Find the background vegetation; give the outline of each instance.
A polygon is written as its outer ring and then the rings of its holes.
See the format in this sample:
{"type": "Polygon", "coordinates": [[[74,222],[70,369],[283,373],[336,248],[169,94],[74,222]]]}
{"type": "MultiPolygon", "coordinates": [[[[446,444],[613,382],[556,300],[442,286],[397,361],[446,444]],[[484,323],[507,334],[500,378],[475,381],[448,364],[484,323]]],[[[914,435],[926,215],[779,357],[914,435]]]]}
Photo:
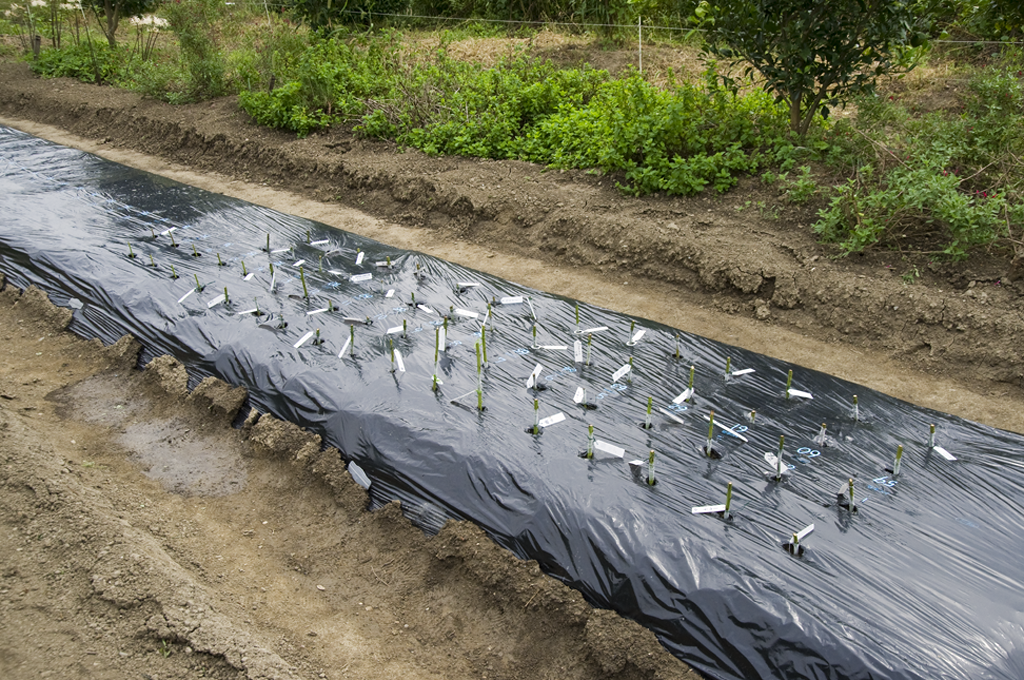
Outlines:
{"type": "Polygon", "coordinates": [[[624,192],[686,195],[732,189],[743,176],[758,178],[788,201],[813,205],[819,214],[813,229],[841,255],[879,246],[958,260],[981,246],[1024,254],[1024,51],[1024,5],[1014,0],[904,0],[888,3],[845,3],[843,13],[824,1],[818,17],[799,15],[804,3],[776,0],[791,9],[787,21],[771,23],[752,0],[705,2],[654,0],[292,0],[271,2],[203,0],[89,0],[85,6],[46,0],[16,3],[0,0],[0,27],[8,51],[26,55],[36,73],[128,88],[176,104],[230,94],[260,124],[308,135],[333,126],[431,153],[526,160],[557,168],[583,168],[612,175],[624,192]],[[636,51],[640,16],[645,27],[643,46],[704,58],[701,68],[604,70],[579,63],[547,61],[531,47],[541,32],[552,30],[611,49],[636,51]],[[510,37],[496,59],[465,58],[463,44],[510,37]],[[954,90],[936,103],[914,96],[914,89],[932,92],[923,80],[938,75],[954,90]]]}

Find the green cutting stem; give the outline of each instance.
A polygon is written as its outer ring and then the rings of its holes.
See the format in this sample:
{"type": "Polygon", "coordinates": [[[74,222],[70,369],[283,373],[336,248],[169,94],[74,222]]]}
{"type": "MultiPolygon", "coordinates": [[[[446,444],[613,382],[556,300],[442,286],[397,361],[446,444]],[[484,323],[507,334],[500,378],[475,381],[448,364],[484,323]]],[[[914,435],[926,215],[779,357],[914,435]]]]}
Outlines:
{"type": "Polygon", "coordinates": [[[790,399],[790,392],[792,381],[793,375],[793,371],[790,369],[787,376],[786,391],[786,399],[790,399]]]}
{"type": "Polygon", "coordinates": [[[243,273],[243,277],[247,276],[247,270],[243,259],[241,262],[243,273]]]}
{"type": "Polygon", "coordinates": [[[302,285],[304,293],[304,297],[308,300],[309,296],[307,286],[304,275],[304,268],[300,265],[300,278],[302,285]]]}
{"type": "Polygon", "coordinates": [[[725,507],[724,518],[728,519],[730,516],[731,504],[733,489],[733,483],[729,482],[727,486],[726,498],[725,507]]]}
{"type": "Polygon", "coordinates": [[[224,266],[224,262],[223,262],[219,253],[217,253],[218,266],[224,266]]]}
{"type": "Polygon", "coordinates": [[[128,246],[129,254],[129,258],[130,258],[134,259],[136,256],[133,251],[131,244],[129,242],[128,246]]]}
{"type": "Polygon", "coordinates": [[[486,332],[486,327],[482,325],[481,330],[481,340],[483,361],[485,365],[487,362],[487,355],[486,332]]]}
{"type": "Polygon", "coordinates": [[[645,429],[651,429],[651,414],[652,410],[653,398],[649,396],[647,404],[645,426],[644,424],[645,429]]]}
{"type": "Polygon", "coordinates": [[[170,266],[172,274],[171,278],[173,279],[177,279],[179,278],[173,265],[174,264],[170,265],[170,266]]]}
{"type": "Polygon", "coordinates": [[[648,477],[647,484],[653,486],[655,483],[655,452],[652,448],[649,453],[648,470],[648,477]]]}
{"type": "Polygon", "coordinates": [[[535,420],[533,428],[533,434],[535,435],[539,434],[539,399],[534,399],[535,420]]]}
{"type": "Polygon", "coordinates": [[[229,304],[229,300],[227,287],[225,285],[224,290],[224,301],[225,305],[229,304]]]}
{"type": "Polygon", "coordinates": [[[194,274],[194,276],[196,284],[196,289],[194,289],[198,292],[202,292],[203,288],[199,281],[197,274],[194,274]]]}
{"type": "Polygon", "coordinates": [[[593,425],[588,425],[588,436],[587,459],[593,459],[594,439],[594,429],[593,425]]]}

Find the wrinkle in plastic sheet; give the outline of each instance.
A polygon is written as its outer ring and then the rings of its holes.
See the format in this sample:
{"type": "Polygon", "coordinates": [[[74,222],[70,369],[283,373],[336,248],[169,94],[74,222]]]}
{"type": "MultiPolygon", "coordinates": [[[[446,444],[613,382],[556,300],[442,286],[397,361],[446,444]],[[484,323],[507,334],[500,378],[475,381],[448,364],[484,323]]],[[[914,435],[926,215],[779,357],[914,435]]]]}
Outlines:
{"type": "Polygon", "coordinates": [[[580,304],[580,329],[609,326],[591,337],[576,334],[575,303],[427,256],[388,247],[323,225],[198,190],[0,127],[0,268],[16,286],[39,285],[61,305],[75,297],[86,303],[74,316],[72,330],[110,342],[129,331],[143,343],[147,357],[168,352],[185,361],[194,375],[213,375],[248,388],[254,405],[314,429],[370,475],[374,506],[398,498],[424,529],[437,531],[446,518],[472,519],[518,556],[534,559],[597,605],[614,608],[654,630],[669,649],[712,678],[981,678],[1022,678],[1024,499],[1022,436],[917,407],[844,381],[639,319],[580,304]],[[476,344],[488,300],[527,295],[538,318],[538,344],[568,346],[568,350],[534,349],[530,304],[495,305],[487,334],[489,364],[483,378],[485,413],[476,412],[476,344]],[[432,393],[435,324],[453,308],[477,312],[479,320],[453,316],[437,374],[445,385],[432,393]],[[767,480],[764,453],[777,450],[779,434],[786,435],[786,463],[794,468],[782,484],[767,480]],[[630,473],[627,462],[652,450],[657,450],[657,486],[650,487],[630,473]],[[721,503],[729,481],[735,483],[732,520],[690,514],[691,506],[721,503]],[[624,460],[599,451],[592,460],[581,459],[590,422],[598,439],[626,449],[624,460]],[[716,461],[702,457],[709,411],[748,442],[715,428],[716,461]],[[792,533],[814,522],[803,557],[790,556],[781,547],[792,533]],[[836,506],[836,490],[849,477],[856,478],[857,514],[836,506]],[[543,417],[562,411],[567,419],[532,436],[535,395],[543,417]],[[928,423],[936,423],[939,443],[959,459],[949,463],[927,446],[928,423]],[[813,400],[783,398],[786,372],[793,368],[795,388],[813,393],[813,400]],[[697,368],[693,403],[670,403],[687,386],[691,364],[697,368]],[[897,479],[885,472],[899,444],[904,446],[903,472],[897,479]],[[579,385],[599,407],[587,413],[571,401],[579,385]],[[338,355],[350,332],[346,316],[374,321],[355,327],[355,345],[338,355]],[[579,338],[593,365],[574,365],[571,347],[579,338]],[[537,395],[524,386],[537,362],[544,366],[537,395]],[[391,343],[402,353],[407,371],[391,373],[391,343]],[[631,321],[647,332],[635,348],[626,347],[631,321]],[[303,335],[318,328],[325,344],[293,346],[303,335]],[[735,369],[754,368],[755,373],[724,380],[725,357],[735,369]],[[648,396],[654,398],[653,430],[642,429],[648,396]],[[632,373],[613,384],[612,373],[633,357],[632,373]],[[860,396],[860,422],[850,417],[852,394],[860,396]],[[823,421],[828,424],[826,447],[813,441],[823,421]],[[227,285],[231,303],[209,306],[227,285]],[[207,287],[180,301],[197,279],[207,287]],[[329,301],[338,311],[306,315],[329,301]],[[663,417],[658,408],[671,409],[684,425],[663,417]],[[266,316],[237,315],[257,304],[266,316]],[[311,301],[303,300],[300,259],[311,301]],[[406,320],[408,333],[384,334],[406,320]],[[272,262],[278,291],[270,293],[272,262]],[[243,281],[241,260],[254,276],[243,281]],[[673,359],[678,334],[681,360],[673,359]],[[459,282],[479,283],[460,292],[459,282]]]}

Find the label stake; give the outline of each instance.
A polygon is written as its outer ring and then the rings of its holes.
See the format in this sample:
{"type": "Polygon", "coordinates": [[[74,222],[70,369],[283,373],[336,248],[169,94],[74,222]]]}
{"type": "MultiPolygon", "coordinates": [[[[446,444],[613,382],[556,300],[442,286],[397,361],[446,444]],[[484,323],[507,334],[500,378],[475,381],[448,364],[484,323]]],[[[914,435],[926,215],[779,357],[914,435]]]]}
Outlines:
{"type": "Polygon", "coordinates": [[[813,439],[814,443],[820,446],[824,446],[826,442],[826,433],[827,427],[826,423],[822,423],[821,427],[818,434],[813,439]]]}
{"type": "Polygon", "coordinates": [[[749,422],[753,424],[756,420],[756,410],[751,410],[748,415],[749,422]]]}
{"type": "Polygon", "coordinates": [[[477,386],[478,410],[482,412],[484,410],[482,396],[482,377],[481,354],[481,348],[479,343],[476,343],[475,347],[476,351],[477,369],[477,386]]]}
{"type": "Polygon", "coordinates": [[[712,446],[714,422],[714,412],[712,409],[709,414],[709,427],[705,451],[705,456],[711,457],[712,453],[712,446]]]}
{"type": "Polygon", "coordinates": [[[901,466],[901,462],[903,453],[903,449],[902,445],[898,445],[897,450],[896,457],[893,465],[892,474],[894,476],[900,475],[901,466]]]}

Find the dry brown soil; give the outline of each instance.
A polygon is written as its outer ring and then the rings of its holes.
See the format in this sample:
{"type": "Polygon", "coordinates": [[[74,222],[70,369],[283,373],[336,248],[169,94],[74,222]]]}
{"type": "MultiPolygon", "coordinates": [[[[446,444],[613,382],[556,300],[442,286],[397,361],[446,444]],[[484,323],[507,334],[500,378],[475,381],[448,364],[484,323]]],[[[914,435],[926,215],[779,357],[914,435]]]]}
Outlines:
{"type": "MultiPolygon", "coordinates": [[[[239,432],[226,426],[238,398],[221,385],[186,398],[170,364],[140,373],[130,370],[131,346],[106,351],[59,331],[62,321],[33,294],[19,297],[8,289],[0,305],[0,485],[0,529],[9,548],[0,552],[0,677],[195,677],[201,672],[212,677],[481,677],[676,677],[685,672],[647,634],[605,612],[591,610],[574,594],[499,550],[468,525],[453,525],[429,541],[392,509],[365,514],[365,498],[330,455],[286,427],[264,418],[239,432]],[[198,472],[176,467],[186,456],[208,461],[198,472]]],[[[1015,341],[1021,329],[1024,281],[999,253],[980,253],[963,265],[917,262],[888,251],[838,261],[809,234],[814,208],[790,206],[752,181],[726,196],[628,198],[615,189],[614,178],[578,172],[551,172],[525,163],[430,157],[336,131],[303,139],[253,126],[232,98],[176,108],[109,88],[33,78],[23,63],[0,63],[0,123],[204,188],[317,220],[400,247],[416,249],[532,286],[647,318],[840,376],[919,404],[1024,433],[1024,347],[1015,341]]]]}

